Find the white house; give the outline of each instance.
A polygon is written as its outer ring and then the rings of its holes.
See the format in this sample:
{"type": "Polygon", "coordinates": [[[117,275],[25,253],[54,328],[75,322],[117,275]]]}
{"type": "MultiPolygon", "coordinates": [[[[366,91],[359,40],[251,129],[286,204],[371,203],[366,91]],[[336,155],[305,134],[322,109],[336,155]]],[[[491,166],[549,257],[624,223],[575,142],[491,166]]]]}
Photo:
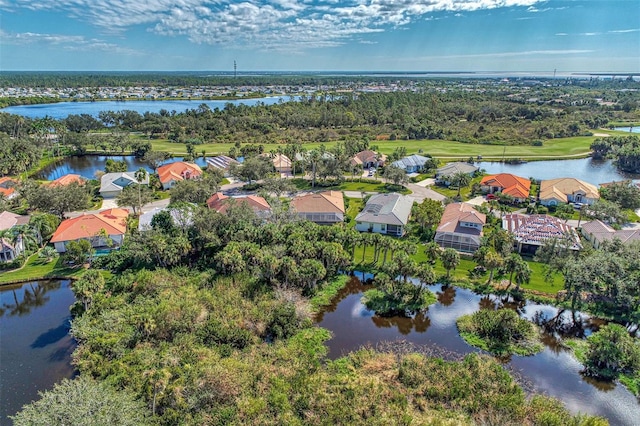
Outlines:
{"type": "Polygon", "coordinates": [[[403,169],[407,173],[412,173],[419,172],[423,169],[425,165],[431,158],[415,154],[414,154],[390,163],[394,166],[403,169]]]}
{"type": "MultiPolygon", "coordinates": [[[[104,198],[113,198],[120,194],[125,187],[138,182],[135,176],[135,172],[116,172],[114,173],[106,173],[101,178],[100,195],[104,198]]],[[[145,179],[140,184],[149,185],[149,176],[147,172],[145,179]]]]}
{"type": "Polygon", "coordinates": [[[363,232],[371,232],[396,236],[402,236],[404,233],[404,229],[408,222],[413,203],[414,198],[396,193],[376,194],[370,198],[362,211],[356,217],[356,230],[363,232]]]}

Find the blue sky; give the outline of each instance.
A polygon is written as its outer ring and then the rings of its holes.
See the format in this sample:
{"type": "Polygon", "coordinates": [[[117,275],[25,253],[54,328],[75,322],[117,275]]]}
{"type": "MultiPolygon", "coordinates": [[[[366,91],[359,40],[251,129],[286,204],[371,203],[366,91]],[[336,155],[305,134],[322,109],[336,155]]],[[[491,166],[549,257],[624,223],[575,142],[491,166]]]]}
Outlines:
{"type": "Polygon", "coordinates": [[[239,71],[482,71],[591,72],[640,72],[640,0],[253,0],[0,0],[0,70],[199,70],[232,71],[236,59],[239,71]]]}

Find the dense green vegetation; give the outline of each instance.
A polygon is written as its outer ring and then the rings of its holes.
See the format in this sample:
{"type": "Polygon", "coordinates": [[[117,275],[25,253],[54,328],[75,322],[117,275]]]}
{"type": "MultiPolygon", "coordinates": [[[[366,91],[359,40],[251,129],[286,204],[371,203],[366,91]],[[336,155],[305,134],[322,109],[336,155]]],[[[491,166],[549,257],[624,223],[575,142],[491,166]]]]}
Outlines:
{"type": "Polygon", "coordinates": [[[456,322],[461,336],[468,343],[473,346],[478,347],[499,356],[514,354],[521,355],[532,355],[542,350],[543,346],[539,338],[538,331],[532,323],[520,317],[515,311],[508,309],[482,309],[472,314],[459,317],[456,322]]]}
{"type": "Polygon", "coordinates": [[[594,157],[599,158],[613,158],[620,169],[632,173],[640,173],[640,139],[636,136],[626,136],[624,137],[614,137],[601,139],[597,139],[592,143],[591,148],[594,153],[594,157]]]}

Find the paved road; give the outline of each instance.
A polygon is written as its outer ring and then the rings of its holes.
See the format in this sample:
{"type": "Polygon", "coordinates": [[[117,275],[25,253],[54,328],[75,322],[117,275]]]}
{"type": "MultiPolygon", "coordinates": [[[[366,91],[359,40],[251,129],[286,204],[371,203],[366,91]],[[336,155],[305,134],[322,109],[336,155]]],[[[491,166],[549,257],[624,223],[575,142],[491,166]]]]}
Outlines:
{"type": "Polygon", "coordinates": [[[406,187],[412,191],[411,195],[417,203],[421,203],[427,198],[432,199],[437,201],[441,201],[445,199],[445,196],[429,188],[424,187],[414,183],[409,183],[406,187]]]}

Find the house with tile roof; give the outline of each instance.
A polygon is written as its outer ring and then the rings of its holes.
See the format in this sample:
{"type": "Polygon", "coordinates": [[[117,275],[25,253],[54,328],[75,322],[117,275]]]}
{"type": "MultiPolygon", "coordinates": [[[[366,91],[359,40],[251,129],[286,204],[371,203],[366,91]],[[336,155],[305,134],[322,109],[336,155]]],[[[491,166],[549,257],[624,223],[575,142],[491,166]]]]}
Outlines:
{"type": "MultiPolygon", "coordinates": [[[[8,262],[13,260],[19,256],[25,249],[23,239],[19,237],[14,241],[12,241],[8,238],[0,238],[0,262],[8,262]]],[[[0,231],[7,231],[15,227],[28,224],[30,220],[30,216],[19,215],[8,211],[4,211],[0,213],[0,231]]]]}
{"type": "Polygon", "coordinates": [[[296,197],[290,202],[290,208],[297,213],[299,217],[320,224],[331,224],[343,222],[345,213],[344,200],[342,192],[336,191],[324,191],[326,192],[313,193],[296,197]]]}
{"type": "Polygon", "coordinates": [[[202,174],[202,169],[196,164],[187,162],[177,161],[175,162],[166,164],[157,168],[157,174],[164,190],[172,188],[178,181],[201,178],[202,174]]]}
{"type": "Polygon", "coordinates": [[[445,165],[437,169],[435,175],[436,183],[447,186],[450,184],[449,179],[450,177],[459,173],[463,173],[467,174],[472,178],[479,169],[480,168],[470,163],[464,162],[453,162],[445,165]]]}
{"type": "Polygon", "coordinates": [[[235,204],[245,204],[255,212],[258,217],[269,217],[271,213],[271,208],[267,201],[263,197],[252,195],[233,197],[226,196],[220,192],[217,192],[210,197],[207,201],[207,205],[210,209],[215,210],[219,213],[226,214],[230,207],[235,204]]]}
{"type": "Polygon", "coordinates": [[[460,252],[469,253],[475,252],[480,246],[483,233],[483,228],[486,223],[486,215],[479,212],[470,204],[466,203],[452,203],[446,206],[440,222],[437,228],[434,240],[441,248],[452,248],[460,252]]]}
{"type": "MultiPolygon", "coordinates": [[[[103,198],[113,198],[120,194],[124,188],[132,184],[138,184],[135,174],[137,172],[115,172],[113,173],[106,173],[101,178],[101,184],[99,192],[103,198]]],[[[148,173],[146,177],[140,184],[147,185],[150,183],[148,173]]]]}
{"type": "Polygon", "coordinates": [[[404,170],[407,173],[414,173],[419,172],[423,169],[425,165],[431,158],[420,155],[414,154],[413,155],[407,156],[391,163],[394,166],[404,170]]]}
{"type": "Polygon", "coordinates": [[[559,178],[557,179],[545,180],[541,181],[539,199],[541,204],[545,206],[555,206],[566,203],[579,203],[591,205],[601,197],[596,186],[575,178],[559,178]]]}
{"type": "Polygon", "coordinates": [[[531,183],[529,179],[524,178],[508,173],[501,173],[499,174],[484,176],[480,182],[480,186],[483,193],[493,194],[500,193],[512,197],[515,201],[520,203],[525,201],[529,198],[531,183]]]}
{"type": "Polygon", "coordinates": [[[270,159],[276,171],[280,173],[290,174],[292,171],[292,163],[290,158],[283,154],[279,153],[264,153],[260,156],[270,159]]]}
{"type": "Polygon", "coordinates": [[[66,186],[72,183],[76,183],[82,186],[86,181],[86,179],[80,175],[76,174],[66,174],[50,182],[49,185],[51,187],[66,186]]]}
{"type": "Polygon", "coordinates": [[[240,163],[236,160],[228,156],[224,155],[219,155],[211,158],[207,158],[206,163],[207,161],[207,167],[213,169],[218,169],[223,171],[223,175],[227,178],[230,174],[230,170],[232,165],[239,165],[240,163]]]}
{"type": "Polygon", "coordinates": [[[19,182],[17,180],[10,177],[0,177],[0,196],[8,200],[16,197],[18,194],[15,189],[19,182]]]}
{"type": "Polygon", "coordinates": [[[502,227],[515,237],[515,247],[518,253],[533,255],[548,239],[568,239],[571,243],[569,248],[576,251],[582,248],[579,237],[575,229],[563,221],[555,217],[547,215],[538,215],[508,214],[502,217],[502,227]]]}
{"type": "Polygon", "coordinates": [[[50,242],[53,243],[55,248],[58,253],[62,253],[66,252],[66,245],[71,241],[77,241],[83,239],[89,240],[94,248],[113,249],[120,247],[124,239],[127,225],[128,210],[115,208],[106,210],[93,214],[83,214],[77,217],[64,220],[59,226],[53,235],[50,242]]]}
{"type": "Polygon", "coordinates": [[[640,241],[640,229],[626,229],[616,230],[599,220],[595,220],[582,224],[581,231],[582,235],[597,249],[606,241],[611,241],[618,238],[624,245],[636,241],[640,241]]]}
{"type": "Polygon", "coordinates": [[[396,193],[385,193],[371,196],[367,202],[364,208],[355,218],[356,224],[355,229],[361,232],[371,232],[395,236],[400,236],[404,235],[405,227],[407,225],[413,204],[413,197],[403,195],[396,193]]]}
{"type": "Polygon", "coordinates": [[[370,150],[365,150],[355,154],[350,160],[350,164],[353,166],[359,165],[366,169],[366,168],[383,166],[386,158],[386,156],[379,154],[374,151],[370,150]]]}

